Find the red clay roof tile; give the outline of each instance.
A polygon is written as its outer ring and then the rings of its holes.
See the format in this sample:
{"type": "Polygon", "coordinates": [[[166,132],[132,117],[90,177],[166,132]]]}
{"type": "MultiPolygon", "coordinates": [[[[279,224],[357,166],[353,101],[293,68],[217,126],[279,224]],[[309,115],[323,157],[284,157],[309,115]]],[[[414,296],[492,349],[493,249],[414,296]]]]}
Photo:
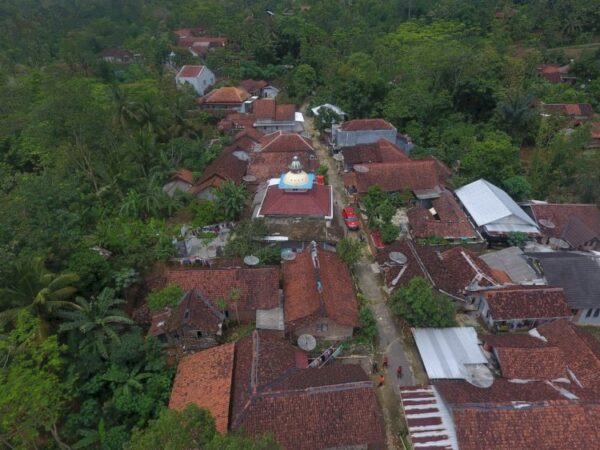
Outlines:
{"type": "Polygon", "coordinates": [[[342,123],[341,128],[344,131],[353,131],[376,130],[390,130],[394,129],[393,125],[383,119],[355,119],[342,123]]]}
{"type": "Polygon", "coordinates": [[[251,95],[243,89],[235,87],[220,87],[222,88],[215,89],[202,98],[202,103],[211,104],[240,104],[247,100],[251,95]]]}
{"type": "Polygon", "coordinates": [[[282,131],[277,131],[263,136],[260,141],[261,152],[285,152],[289,153],[314,152],[311,140],[296,133],[285,133],[282,131]]]}
{"type": "Polygon", "coordinates": [[[493,320],[536,319],[565,318],[571,317],[571,312],[563,289],[543,286],[515,286],[498,289],[488,290],[483,294],[490,309],[493,320]]]}
{"type": "Polygon", "coordinates": [[[264,200],[261,206],[259,214],[263,216],[297,217],[301,216],[312,217],[326,217],[331,216],[332,206],[332,187],[328,185],[323,185],[313,184],[312,188],[306,191],[288,191],[280,189],[278,185],[273,185],[268,187],[264,200]]]}
{"type": "Polygon", "coordinates": [[[196,77],[201,73],[205,66],[201,65],[184,65],[180,70],[178,74],[179,77],[192,78],[196,77]]]}

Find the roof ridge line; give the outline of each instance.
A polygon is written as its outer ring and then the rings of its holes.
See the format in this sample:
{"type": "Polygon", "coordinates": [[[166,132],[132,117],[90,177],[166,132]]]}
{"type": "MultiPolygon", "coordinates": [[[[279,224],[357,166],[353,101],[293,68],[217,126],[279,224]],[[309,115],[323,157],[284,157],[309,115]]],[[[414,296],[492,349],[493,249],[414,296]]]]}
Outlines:
{"type": "Polygon", "coordinates": [[[373,382],[369,380],[364,381],[350,382],[333,384],[322,386],[313,386],[302,389],[286,389],[278,391],[263,391],[257,394],[254,398],[263,397],[280,397],[291,394],[297,394],[299,393],[314,394],[336,392],[358,389],[369,388],[370,390],[373,386],[373,382]]]}

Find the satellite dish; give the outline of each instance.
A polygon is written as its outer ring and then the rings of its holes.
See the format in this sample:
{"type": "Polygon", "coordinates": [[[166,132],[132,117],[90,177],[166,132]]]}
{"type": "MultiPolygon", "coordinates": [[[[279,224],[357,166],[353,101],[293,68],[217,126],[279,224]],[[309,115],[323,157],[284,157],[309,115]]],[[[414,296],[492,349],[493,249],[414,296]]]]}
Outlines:
{"type": "Polygon", "coordinates": [[[259,258],[253,255],[249,255],[243,258],[244,263],[249,266],[256,266],[259,262],[260,261],[259,258]]]}
{"type": "Polygon", "coordinates": [[[539,219],[539,224],[545,227],[545,228],[554,229],[555,227],[555,225],[551,220],[547,219],[539,219]]]}
{"type": "Polygon", "coordinates": [[[246,176],[242,177],[242,180],[246,182],[253,182],[257,180],[256,176],[252,175],[244,175],[246,176]]]}
{"type": "Polygon", "coordinates": [[[342,153],[336,153],[333,155],[333,159],[337,161],[344,161],[344,157],[342,153]]]}
{"type": "Polygon", "coordinates": [[[389,256],[390,260],[399,264],[406,264],[408,260],[406,256],[403,253],[399,252],[390,252],[389,256]]]}
{"type": "Polygon", "coordinates": [[[299,347],[303,350],[308,351],[310,351],[316,348],[316,338],[309,334],[303,334],[301,335],[300,335],[297,342],[299,347]]]}
{"type": "Polygon", "coordinates": [[[367,166],[361,165],[354,165],[353,167],[354,171],[361,173],[365,173],[369,172],[369,168],[367,166]]]}
{"type": "Polygon", "coordinates": [[[296,258],[296,253],[290,249],[283,249],[281,253],[281,258],[284,260],[288,261],[295,260],[296,258]]]}
{"type": "Polygon", "coordinates": [[[486,365],[482,364],[466,364],[465,367],[465,377],[466,381],[473,385],[477,387],[484,388],[491,387],[494,381],[494,377],[490,369],[486,365]]]}
{"type": "Polygon", "coordinates": [[[233,152],[233,156],[242,161],[248,161],[250,158],[248,154],[248,153],[238,150],[233,152]]]}

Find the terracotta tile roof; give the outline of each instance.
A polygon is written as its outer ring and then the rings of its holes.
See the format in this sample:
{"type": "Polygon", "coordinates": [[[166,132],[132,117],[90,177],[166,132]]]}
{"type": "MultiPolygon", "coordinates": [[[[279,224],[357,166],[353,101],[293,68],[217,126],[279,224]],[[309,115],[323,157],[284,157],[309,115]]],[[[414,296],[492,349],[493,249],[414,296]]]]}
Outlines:
{"type": "Polygon", "coordinates": [[[496,353],[500,366],[503,377],[513,379],[520,379],[549,380],[568,377],[565,363],[561,351],[558,347],[550,346],[534,348],[505,348],[507,347],[496,348],[496,353]]]}
{"type": "Polygon", "coordinates": [[[586,103],[581,103],[579,104],[544,104],[543,107],[544,111],[553,114],[558,114],[570,116],[586,116],[590,118],[594,115],[594,112],[591,105],[586,103]]]}
{"type": "Polygon", "coordinates": [[[508,274],[504,271],[500,269],[496,268],[490,266],[491,271],[493,278],[499,282],[501,284],[511,284],[514,282],[513,281],[508,274]]]}
{"type": "Polygon", "coordinates": [[[253,104],[253,113],[257,120],[265,120],[269,119],[275,121],[286,121],[284,122],[294,121],[295,117],[295,106],[291,104],[277,105],[274,99],[258,99],[253,104]]]}
{"type": "Polygon", "coordinates": [[[259,91],[268,85],[267,81],[261,80],[257,80],[247,79],[239,82],[239,86],[246,90],[247,92],[255,94],[261,92],[259,91]]]}
{"type": "Polygon", "coordinates": [[[600,122],[595,122],[591,124],[591,137],[594,139],[600,139],[600,122]]]}
{"type": "Polygon", "coordinates": [[[191,193],[196,194],[209,187],[218,187],[222,181],[229,180],[233,181],[237,184],[241,183],[242,179],[246,172],[247,162],[239,159],[232,152],[224,151],[205,169],[200,179],[194,185],[191,189],[191,193]]]}
{"type": "Polygon", "coordinates": [[[528,334],[521,334],[512,333],[508,334],[502,334],[498,335],[490,334],[486,334],[479,337],[485,343],[486,347],[499,348],[533,348],[544,347],[548,345],[546,342],[541,339],[532,336],[528,334]]]}
{"type": "Polygon", "coordinates": [[[383,274],[386,285],[390,288],[397,288],[409,282],[412,278],[417,277],[428,278],[420,264],[418,258],[412,250],[416,244],[410,243],[406,240],[397,240],[385,248],[379,251],[376,256],[376,261],[382,269],[383,274]],[[407,257],[407,264],[403,265],[398,265],[390,260],[389,255],[392,252],[399,252],[403,254],[407,257]]]}
{"type": "Polygon", "coordinates": [[[412,233],[414,237],[419,238],[433,237],[433,236],[456,239],[463,238],[477,239],[478,236],[474,228],[469,221],[467,216],[450,191],[443,191],[439,198],[432,200],[432,206],[438,215],[435,218],[427,208],[418,207],[410,209],[407,213],[412,233]]]}
{"type": "Polygon", "coordinates": [[[218,123],[218,129],[221,131],[229,131],[236,128],[243,128],[248,129],[252,128],[254,123],[256,119],[256,116],[252,114],[234,113],[230,113],[218,123]]]}
{"type": "Polygon", "coordinates": [[[583,388],[582,396],[586,398],[591,398],[596,400],[600,400],[600,359],[597,353],[597,347],[589,345],[589,341],[583,338],[584,333],[573,324],[564,320],[558,320],[540,326],[537,328],[540,334],[547,339],[549,344],[560,348],[567,366],[573,373],[583,388]]]}
{"type": "Polygon", "coordinates": [[[184,28],[178,29],[173,31],[173,33],[179,37],[201,36],[201,35],[205,33],[206,29],[199,27],[194,27],[192,28],[184,28]]]}
{"type": "Polygon", "coordinates": [[[240,88],[234,87],[221,87],[213,90],[201,99],[201,103],[212,104],[240,104],[247,100],[251,95],[245,90],[240,88]]]}
{"type": "Polygon", "coordinates": [[[264,135],[261,131],[251,127],[242,130],[236,133],[233,139],[232,144],[242,137],[246,137],[250,138],[253,142],[259,143],[261,139],[264,135]]]}
{"type": "Polygon", "coordinates": [[[368,172],[356,172],[352,173],[354,181],[349,177],[344,177],[344,184],[347,186],[354,186],[359,194],[363,194],[367,192],[369,187],[375,185],[379,186],[383,191],[390,192],[400,191],[408,189],[413,191],[417,190],[432,189],[445,184],[445,177],[440,176],[438,164],[433,160],[409,160],[400,162],[371,163],[362,165],[368,168],[368,172]]]}
{"type": "Polygon", "coordinates": [[[263,434],[271,431],[284,449],[295,450],[309,450],[339,448],[351,448],[366,444],[382,448],[383,444],[383,421],[377,400],[371,387],[356,388],[344,390],[338,390],[333,386],[330,391],[321,392],[301,391],[289,393],[283,396],[275,395],[270,396],[266,395],[252,402],[244,421],[244,429],[251,434],[263,434]]]}
{"type": "Polygon", "coordinates": [[[221,329],[220,325],[224,322],[225,316],[206,298],[197,290],[194,289],[186,293],[176,308],[173,309],[163,328],[168,331],[177,331],[186,325],[192,329],[200,330],[216,334],[221,329]]]}
{"type": "Polygon", "coordinates": [[[563,289],[543,286],[516,286],[499,289],[495,289],[487,291],[483,294],[490,309],[493,320],[532,319],[567,318],[572,315],[563,289]]]}
{"type": "Polygon", "coordinates": [[[261,152],[278,152],[297,153],[309,151],[314,152],[311,140],[296,133],[285,133],[281,131],[277,131],[263,136],[260,141],[261,152]]]}
{"type": "Polygon", "coordinates": [[[207,48],[222,47],[227,44],[227,38],[223,37],[196,36],[187,35],[187,36],[178,38],[178,47],[185,48],[207,48]]]}
{"type": "Polygon", "coordinates": [[[594,204],[534,204],[530,206],[531,210],[543,236],[563,239],[569,243],[573,248],[577,248],[595,237],[600,237],[600,209],[594,204]]]}
{"type": "Polygon", "coordinates": [[[286,152],[256,152],[250,154],[250,161],[246,174],[255,176],[257,179],[256,183],[261,183],[272,178],[279,178],[283,172],[287,171],[293,157],[297,155],[304,169],[309,172],[315,172],[319,165],[319,161],[315,158],[310,160],[311,152],[304,151],[296,153],[292,156],[286,152]]]}
{"type": "Polygon", "coordinates": [[[348,164],[377,163],[381,162],[404,161],[409,159],[403,151],[398,147],[385,139],[381,139],[373,144],[362,144],[343,148],[339,151],[344,155],[344,162],[348,164]]]}
{"type": "Polygon", "coordinates": [[[323,185],[313,184],[312,188],[306,191],[293,192],[280,189],[278,185],[269,186],[259,212],[260,215],[265,216],[296,217],[304,216],[311,217],[327,217],[332,215],[332,195],[331,186],[327,185],[323,185]]]}
{"type": "Polygon", "coordinates": [[[203,70],[205,66],[201,65],[184,65],[180,70],[177,75],[180,77],[191,78],[197,77],[203,70]]]}
{"type": "Polygon", "coordinates": [[[355,119],[342,123],[341,128],[344,131],[353,131],[376,130],[390,130],[394,129],[393,125],[383,119],[355,119]]]}
{"type": "Polygon", "coordinates": [[[171,181],[180,180],[186,183],[192,184],[194,183],[194,179],[193,174],[192,172],[186,169],[180,169],[177,173],[170,178],[171,181]]]}
{"type": "Polygon", "coordinates": [[[227,298],[233,288],[239,288],[241,294],[237,304],[240,310],[272,309],[279,305],[279,269],[275,267],[262,267],[258,268],[204,269],[174,270],[168,270],[159,284],[166,285],[173,283],[179,286],[185,291],[196,289],[213,303],[220,298],[227,298]]]}
{"type": "Polygon", "coordinates": [[[224,433],[228,431],[229,417],[229,405],[232,383],[232,374],[234,363],[234,343],[229,343],[184,357],[180,360],[171,393],[169,408],[183,411],[187,404],[191,403],[208,409],[215,418],[217,431],[224,433]]]}
{"type": "Polygon", "coordinates": [[[435,386],[445,401],[455,408],[466,407],[469,405],[490,405],[491,407],[505,405],[510,405],[514,402],[540,402],[552,400],[560,400],[565,398],[558,391],[551,386],[541,381],[526,383],[514,383],[505,378],[496,378],[491,386],[487,388],[480,388],[473,385],[464,380],[440,380],[435,382],[435,386]]]}
{"type": "Polygon", "coordinates": [[[551,404],[515,409],[494,410],[478,409],[464,409],[453,413],[457,433],[459,448],[463,450],[479,450],[483,449],[506,450],[529,450],[590,449],[597,448],[600,441],[600,433],[596,423],[600,415],[600,407],[562,404],[551,404]]]}
{"type": "Polygon", "coordinates": [[[159,336],[165,333],[165,326],[167,319],[169,319],[172,313],[172,309],[167,307],[162,311],[153,315],[151,320],[151,324],[148,333],[149,336],[159,336]]]}
{"type": "Polygon", "coordinates": [[[358,304],[349,270],[334,253],[323,250],[318,250],[319,270],[314,269],[310,247],[304,251],[298,254],[295,260],[283,262],[284,288],[284,314],[286,326],[292,329],[301,324],[307,319],[319,316],[328,317],[338,324],[355,327],[359,326],[358,315],[358,304]],[[320,295],[317,285],[319,279],[322,291],[320,295]]]}
{"type": "Polygon", "coordinates": [[[275,390],[285,389],[288,390],[301,390],[313,387],[327,386],[341,384],[363,382],[367,382],[371,380],[359,364],[335,364],[333,365],[327,365],[321,368],[308,368],[304,370],[294,372],[283,381],[275,386],[275,390]]]}

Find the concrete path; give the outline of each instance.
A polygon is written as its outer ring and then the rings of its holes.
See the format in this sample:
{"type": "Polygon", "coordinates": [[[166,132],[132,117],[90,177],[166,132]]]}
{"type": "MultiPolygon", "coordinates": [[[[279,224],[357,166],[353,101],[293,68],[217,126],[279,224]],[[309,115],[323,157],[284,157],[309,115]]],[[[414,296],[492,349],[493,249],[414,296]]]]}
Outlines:
{"type": "Polygon", "coordinates": [[[399,386],[410,385],[415,384],[410,366],[406,357],[402,339],[401,331],[396,327],[392,314],[386,303],[386,298],[381,289],[378,275],[373,270],[370,262],[362,261],[354,267],[355,272],[357,276],[360,288],[363,293],[371,302],[372,309],[377,323],[380,351],[382,354],[379,363],[381,369],[381,361],[385,355],[388,357],[388,367],[386,377],[386,383],[390,383],[393,387],[395,393],[399,396],[399,386]],[[403,367],[403,376],[399,379],[396,372],[399,365],[403,367]]]}

